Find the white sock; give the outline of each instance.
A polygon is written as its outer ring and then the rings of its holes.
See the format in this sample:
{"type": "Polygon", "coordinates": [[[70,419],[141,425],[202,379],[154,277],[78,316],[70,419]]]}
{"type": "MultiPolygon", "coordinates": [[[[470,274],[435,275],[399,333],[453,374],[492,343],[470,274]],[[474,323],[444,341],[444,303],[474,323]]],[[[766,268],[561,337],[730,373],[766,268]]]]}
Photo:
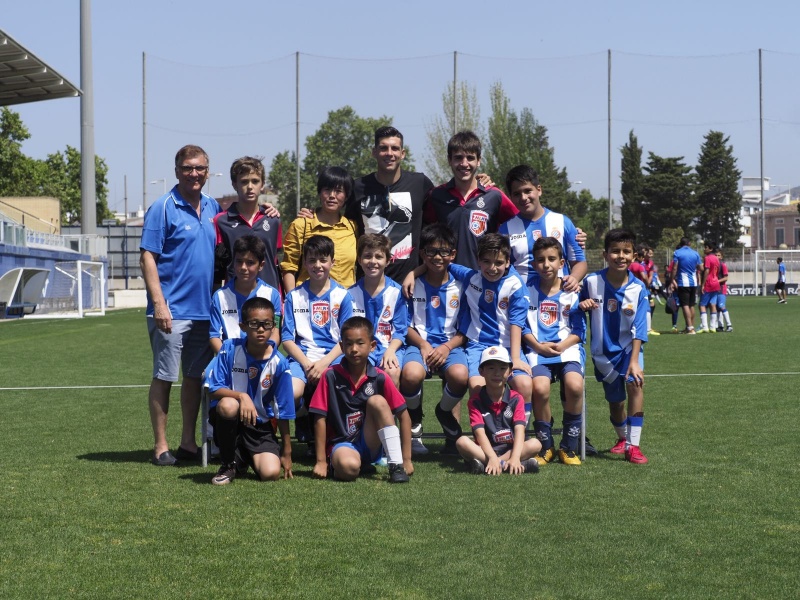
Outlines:
{"type": "Polygon", "coordinates": [[[718,316],[716,312],[712,312],[711,315],[710,323],[710,327],[712,330],[716,330],[717,326],[718,318],[718,316]]]}
{"type": "Polygon", "coordinates": [[[723,323],[727,325],[729,328],[731,325],[731,321],[728,310],[724,310],[722,313],[722,319],[723,323]]]}
{"type": "Polygon", "coordinates": [[[449,389],[448,385],[445,385],[440,403],[443,410],[447,411],[451,411],[458,403],[461,399],[461,397],[455,397],[449,389]]]}
{"type": "Polygon", "coordinates": [[[707,314],[708,313],[704,312],[702,313],[701,314],[701,319],[700,328],[703,329],[708,329],[708,325],[707,314]]]}
{"type": "Polygon", "coordinates": [[[648,310],[646,317],[647,323],[647,327],[648,331],[652,331],[652,315],[648,310]]]}
{"type": "Polygon", "coordinates": [[[379,440],[380,439],[387,457],[387,462],[391,464],[403,464],[403,459],[399,428],[394,425],[390,425],[383,428],[378,431],[379,440]]]}

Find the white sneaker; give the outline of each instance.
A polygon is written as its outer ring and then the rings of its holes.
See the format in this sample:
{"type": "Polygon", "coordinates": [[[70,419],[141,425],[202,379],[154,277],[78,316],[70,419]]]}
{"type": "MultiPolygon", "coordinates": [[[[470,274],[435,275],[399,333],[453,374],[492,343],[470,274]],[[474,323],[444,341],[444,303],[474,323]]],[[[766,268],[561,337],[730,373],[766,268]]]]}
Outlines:
{"type": "Polygon", "coordinates": [[[411,444],[412,455],[425,455],[429,453],[429,450],[425,446],[422,441],[420,437],[412,437],[411,444]]]}

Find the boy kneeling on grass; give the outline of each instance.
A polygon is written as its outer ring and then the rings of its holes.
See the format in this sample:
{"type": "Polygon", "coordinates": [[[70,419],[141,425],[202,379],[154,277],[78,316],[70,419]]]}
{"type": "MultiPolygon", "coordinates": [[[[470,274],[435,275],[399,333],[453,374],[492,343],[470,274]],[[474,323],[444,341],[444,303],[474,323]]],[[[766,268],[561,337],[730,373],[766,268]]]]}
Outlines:
{"type": "Polygon", "coordinates": [[[213,485],[224,485],[232,482],[236,476],[245,474],[250,465],[262,480],[277,480],[283,467],[285,479],[292,478],[291,442],[288,420],[296,418],[292,388],[292,377],[287,360],[278,352],[274,341],[270,339],[275,323],[275,308],[268,299],[253,296],[242,305],[240,329],[246,333],[246,338],[225,339],[219,353],[206,368],[206,383],[211,397],[209,419],[214,428],[214,441],[219,449],[222,465],[212,480],[213,485]],[[275,432],[275,420],[282,439],[282,447],[278,442],[275,432]]]}
{"type": "Polygon", "coordinates": [[[354,481],[362,471],[366,471],[386,453],[390,483],[406,483],[413,472],[411,457],[411,425],[404,398],[384,371],[372,365],[368,358],[376,345],[372,324],[366,318],[357,316],[346,319],[341,329],[341,346],[343,353],[341,362],[330,367],[323,373],[311,399],[308,412],[316,418],[314,423],[316,458],[313,475],[318,478],[326,478],[330,471],[334,478],[344,481],[354,481]],[[399,419],[400,427],[395,426],[395,416],[399,419]]]}
{"type": "Polygon", "coordinates": [[[474,441],[465,436],[459,437],[455,445],[473,474],[498,475],[504,471],[514,474],[539,472],[539,464],[534,458],[541,449],[541,444],[537,438],[525,439],[526,420],[523,396],[507,387],[507,380],[511,373],[512,362],[506,349],[499,346],[492,346],[482,351],[479,368],[479,372],[486,382],[469,398],[468,407],[471,427],[473,431],[474,441]]]}

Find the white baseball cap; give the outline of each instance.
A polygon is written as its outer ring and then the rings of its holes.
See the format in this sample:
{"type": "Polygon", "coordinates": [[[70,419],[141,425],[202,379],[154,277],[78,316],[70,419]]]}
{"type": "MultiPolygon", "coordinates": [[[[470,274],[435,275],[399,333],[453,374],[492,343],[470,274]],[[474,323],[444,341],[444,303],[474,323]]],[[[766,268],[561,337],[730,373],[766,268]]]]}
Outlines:
{"type": "Polygon", "coordinates": [[[492,346],[485,349],[481,354],[480,363],[481,367],[485,363],[491,361],[499,361],[511,365],[512,363],[508,352],[505,348],[498,346],[492,346]]]}

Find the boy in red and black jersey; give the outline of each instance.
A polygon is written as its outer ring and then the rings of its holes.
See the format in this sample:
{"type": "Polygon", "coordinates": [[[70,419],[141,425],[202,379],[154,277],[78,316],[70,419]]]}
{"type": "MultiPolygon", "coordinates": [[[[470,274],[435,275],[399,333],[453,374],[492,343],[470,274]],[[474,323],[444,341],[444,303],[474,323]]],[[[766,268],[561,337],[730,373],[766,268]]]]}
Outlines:
{"type": "Polygon", "coordinates": [[[330,469],[337,480],[355,481],[364,465],[376,462],[385,454],[389,465],[389,476],[392,483],[407,483],[414,469],[411,460],[411,424],[404,399],[387,374],[369,362],[369,354],[376,346],[371,322],[362,317],[350,317],[341,327],[341,343],[343,354],[341,363],[331,366],[324,372],[312,397],[308,410],[314,417],[316,461],[313,471],[315,477],[326,478],[330,469]],[[395,416],[399,419],[400,427],[395,426],[395,416]]]}

